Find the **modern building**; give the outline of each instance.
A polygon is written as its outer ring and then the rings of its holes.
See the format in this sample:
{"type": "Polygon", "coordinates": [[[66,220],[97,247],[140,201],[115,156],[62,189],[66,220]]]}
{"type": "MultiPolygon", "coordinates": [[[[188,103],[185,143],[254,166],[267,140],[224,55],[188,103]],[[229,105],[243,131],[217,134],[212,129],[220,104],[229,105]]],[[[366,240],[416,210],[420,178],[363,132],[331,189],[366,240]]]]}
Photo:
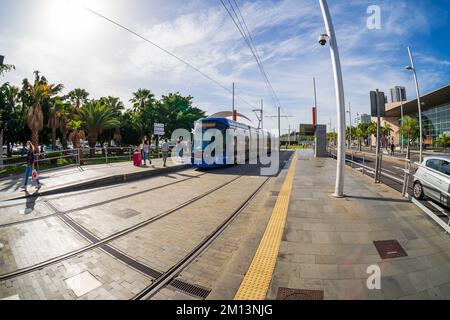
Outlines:
{"type": "MultiPolygon", "coordinates": [[[[443,133],[450,133],[450,84],[424,95],[421,97],[422,107],[422,121],[424,141],[424,145],[427,147],[437,146],[439,137],[443,133]]],[[[402,108],[404,116],[409,116],[418,119],[418,106],[417,99],[386,104],[386,116],[382,119],[383,123],[389,123],[393,130],[392,137],[394,138],[394,142],[398,145],[401,143],[399,129],[401,125],[401,120],[402,108]]]]}
{"type": "Polygon", "coordinates": [[[366,124],[371,122],[372,120],[372,119],[371,115],[367,114],[358,114],[357,117],[357,125],[362,124],[366,124]]]}
{"type": "Polygon", "coordinates": [[[391,103],[394,103],[402,101],[407,101],[406,91],[405,87],[397,86],[391,89],[390,88],[391,98],[391,103]]]}

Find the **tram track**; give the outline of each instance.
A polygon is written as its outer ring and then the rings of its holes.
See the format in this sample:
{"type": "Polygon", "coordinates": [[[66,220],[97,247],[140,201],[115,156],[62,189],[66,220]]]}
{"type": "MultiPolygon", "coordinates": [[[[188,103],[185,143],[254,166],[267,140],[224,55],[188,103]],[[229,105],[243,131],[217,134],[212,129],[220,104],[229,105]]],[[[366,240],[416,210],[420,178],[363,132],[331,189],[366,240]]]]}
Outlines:
{"type": "MultiPolygon", "coordinates": [[[[217,237],[219,237],[227,228],[231,224],[235,221],[242,212],[254,199],[268,182],[272,177],[267,177],[258,187],[256,190],[251,193],[233,213],[229,216],[212,232],[201,241],[197,246],[174,265],[167,271],[159,277],[154,280],[149,286],[133,297],[133,300],[149,300],[160,291],[167,286],[179,288],[177,284],[183,281],[177,278],[181,272],[193,263],[197,257],[207,250],[217,237]]],[[[285,162],[283,168],[280,168],[280,173],[292,159],[292,155],[290,159],[285,162]]],[[[188,290],[187,294],[192,295],[188,290]]],[[[207,298],[205,297],[198,296],[201,298],[207,298]]]]}
{"type": "MultiPolygon", "coordinates": [[[[6,280],[42,269],[46,267],[73,257],[80,254],[93,249],[104,246],[108,243],[131,233],[135,231],[151,224],[194,203],[229,185],[239,179],[244,177],[247,172],[242,175],[238,176],[191,199],[177,206],[156,215],[139,223],[101,239],[97,237],[79,223],[72,219],[63,212],[59,212],[58,208],[47,202],[47,206],[56,212],[53,216],[60,218],[67,226],[88,241],[90,244],[86,246],[33,265],[28,267],[22,268],[6,274],[0,275],[0,281],[6,280]]],[[[132,258],[128,258],[143,266],[144,265],[132,258]]],[[[153,269],[148,273],[153,274],[153,269]]],[[[142,272],[139,268],[134,268],[137,269],[142,272]]],[[[119,253],[117,256],[121,256],[119,253]]],[[[145,267],[140,269],[145,269],[145,267]]]]}
{"type": "MultiPolygon", "coordinates": [[[[109,199],[88,205],[64,211],[60,211],[59,209],[54,210],[50,208],[55,213],[37,217],[8,223],[0,224],[0,229],[3,228],[19,225],[31,222],[42,220],[53,217],[63,214],[66,215],[71,213],[88,209],[96,207],[113,202],[122,200],[130,198],[144,194],[150,192],[155,191],[178,184],[207,175],[207,173],[203,173],[198,175],[182,179],[169,183],[153,187],[129,194],[109,199]]],[[[43,199],[40,203],[47,205],[51,201],[60,200],[74,195],[72,194],[63,196],[52,199],[43,199]]]]}

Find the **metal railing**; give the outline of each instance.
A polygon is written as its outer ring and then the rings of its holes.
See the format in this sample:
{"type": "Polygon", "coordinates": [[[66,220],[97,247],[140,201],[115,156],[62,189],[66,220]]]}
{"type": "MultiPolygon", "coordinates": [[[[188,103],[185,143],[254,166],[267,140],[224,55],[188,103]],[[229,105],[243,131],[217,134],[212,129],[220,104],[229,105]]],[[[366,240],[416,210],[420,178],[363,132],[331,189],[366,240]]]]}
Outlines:
{"type": "MultiPolygon", "coordinates": [[[[394,159],[398,161],[404,161],[404,168],[401,170],[402,178],[399,177],[387,172],[381,165],[380,167],[379,178],[384,178],[397,184],[400,189],[401,187],[401,192],[404,197],[408,196],[410,190],[412,190],[411,177],[414,177],[415,172],[413,169],[413,164],[411,160],[407,159],[402,159],[383,155],[383,157],[386,157],[394,159]]],[[[376,171],[375,167],[371,167],[367,165],[368,161],[368,155],[370,155],[375,159],[375,155],[357,151],[348,151],[346,155],[346,164],[350,166],[353,169],[358,169],[365,175],[372,177],[376,179],[376,171]],[[356,161],[357,158],[361,161],[356,161]]],[[[337,157],[335,152],[333,152],[333,149],[329,148],[328,152],[330,157],[335,158],[337,157]]]]}
{"type": "MultiPolygon", "coordinates": [[[[404,177],[395,176],[384,171],[387,170],[381,166],[380,176],[386,179],[382,181],[380,179],[379,183],[383,182],[385,184],[401,192],[403,197],[410,200],[425,212],[429,217],[435,221],[448,233],[450,233],[450,218],[447,210],[441,208],[441,212],[445,211],[448,220],[448,224],[439,218],[437,214],[428,208],[420,201],[415,199],[412,193],[415,174],[416,168],[423,167],[423,165],[418,163],[414,163],[410,160],[406,158],[404,159],[389,157],[394,159],[404,161],[404,168],[400,171],[404,177]],[[388,183],[388,181],[392,181],[394,185],[388,183]]],[[[365,152],[360,152],[348,151],[346,155],[346,164],[353,169],[356,169],[366,175],[375,178],[376,173],[376,169],[366,165],[367,155],[365,152]],[[356,161],[356,159],[362,160],[360,162],[356,161]],[[357,158],[358,154],[362,157],[357,158]]],[[[337,156],[330,147],[328,150],[329,156],[335,159],[337,156]]],[[[441,195],[450,199],[450,193],[440,189],[441,195]]]]}
{"type": "MultiPolygon", "coordinates": [[[[103,163],[108,164],[114,162],[119,162],[132,161],[132,158],[134,147],[130,146],[128,147],[111,147],[89,148],[59,150],[35,154],[35,163],[38,171],[48,171],[64,167],[77,166],[92,164],[99,164],[103,163]]],[[[18,156],[11,158],[3,158],[3,163],[0,169],[11,169],[15,167],[19,168],[27,165],[26,156],[18,156]]]]}

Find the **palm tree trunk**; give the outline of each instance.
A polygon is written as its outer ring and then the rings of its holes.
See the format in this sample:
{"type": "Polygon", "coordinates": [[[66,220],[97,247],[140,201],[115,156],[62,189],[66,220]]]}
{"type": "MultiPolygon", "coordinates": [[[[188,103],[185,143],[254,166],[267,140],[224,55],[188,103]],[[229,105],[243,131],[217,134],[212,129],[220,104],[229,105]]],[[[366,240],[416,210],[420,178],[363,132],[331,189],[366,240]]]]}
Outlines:
{"type": "Polygon", "coordinates": [[[0,133],[0,169],[3,168],[3,142],[4,130],[1,130],[0,133]]]}
{"type": "Polygon", "coordinates": [[[63,125],[60,129],[61,133],[61,143],[63,147],[64,150],[67,150],[68,146],[67,135],[67,128],[64,126],[63,125]]]}
{"type": "Polygon", "coordinates": [[[98,137],[98,135],[99,134],[93,133],[89,135],[88,138],[90,150],[90,156],[91,158],[95,156],[95,149],[98,137]]]}
{"type": "Polygon", "coordinates": [[[32,132],[32,137],[31,139],[32,143],[36,149],[36,150],[34,151],[39,152],[39,131],[35,129],[33,129],[32,132]]]}
{"type": "Polygon", "coordinates": [[[52,126],[52,150],[56,150],[56,126],[52,126]]]}

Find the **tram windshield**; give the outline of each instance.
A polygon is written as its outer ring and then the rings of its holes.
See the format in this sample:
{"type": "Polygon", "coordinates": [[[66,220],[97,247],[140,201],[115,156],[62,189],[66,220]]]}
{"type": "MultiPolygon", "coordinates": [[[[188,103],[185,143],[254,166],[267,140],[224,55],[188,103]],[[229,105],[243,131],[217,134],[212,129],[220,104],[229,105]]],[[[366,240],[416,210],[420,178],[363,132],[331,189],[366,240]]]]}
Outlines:
{"type": "Polygon", "coordinates": [[[213,140],[203,140],[204,134],[207,130],[212,129],[216,129],[221,131],[225,138],[226,129],[228,128],[226,124],[219,122],[215,121],[211,121],[205,120],[207,121],[200,121],[196,123],[194,134],[194,151],[203,151],[209,144],[213,142],[213,140]]]}

